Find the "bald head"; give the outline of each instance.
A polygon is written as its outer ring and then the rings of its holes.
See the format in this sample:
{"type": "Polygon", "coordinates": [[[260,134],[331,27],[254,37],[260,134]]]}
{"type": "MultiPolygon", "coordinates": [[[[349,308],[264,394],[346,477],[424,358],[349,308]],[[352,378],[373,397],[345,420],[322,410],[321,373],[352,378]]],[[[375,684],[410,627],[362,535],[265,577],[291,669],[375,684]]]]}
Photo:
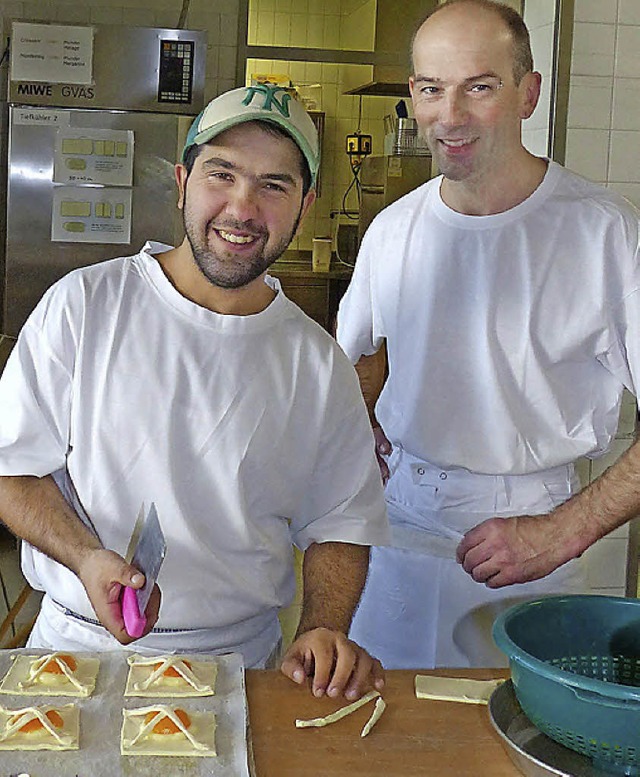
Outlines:
{"type": "Polygon", "coordinates": [[[528,30],[521,16],[511,7],[503,3],[492,0],[448,0],[433,10],[419,26],[414,36],[412,44],[412,57],[415,71],[415,47],[420,44],[423,30],[438,27],[440,22],[456,20],[467,28],[472,36],[475,24],[484,22],[495,26],[496,19],[502,23],[505,35],[508,36],[512,49],[514,82],[518,85],[524,76],[533,70],[533,61],[528,30]]]}

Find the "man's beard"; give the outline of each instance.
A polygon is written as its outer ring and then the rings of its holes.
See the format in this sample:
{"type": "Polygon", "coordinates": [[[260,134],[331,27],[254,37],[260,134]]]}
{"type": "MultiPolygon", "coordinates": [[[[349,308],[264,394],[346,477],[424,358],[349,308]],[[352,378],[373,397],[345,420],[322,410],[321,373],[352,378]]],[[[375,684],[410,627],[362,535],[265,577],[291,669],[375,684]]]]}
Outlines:
{"type": "Polygon", "coordinates": [[[235,289],[243,287],[263,274],[284,252],[295,235],[302,212],[302,205],[290,232],[267,251],[263,250],[269,240],[270,234],[266,229],[253,226],[251,222],[244,222],[227,220],[224,224],[218,224],[214,229],[235,230],[257,236],[257,243],[262,243],[263,249],[250,256],[244,257],[234,256],[230,250],[228,257],[221,257],[218,251],[211,250],[206,237],[213,228],[213,219],[206,224],[203,239],[198,234],[198,230],[189,218],[186,206],[183,212],[184,229],[197,266],[210,283],[221,288],[235,289]]]}

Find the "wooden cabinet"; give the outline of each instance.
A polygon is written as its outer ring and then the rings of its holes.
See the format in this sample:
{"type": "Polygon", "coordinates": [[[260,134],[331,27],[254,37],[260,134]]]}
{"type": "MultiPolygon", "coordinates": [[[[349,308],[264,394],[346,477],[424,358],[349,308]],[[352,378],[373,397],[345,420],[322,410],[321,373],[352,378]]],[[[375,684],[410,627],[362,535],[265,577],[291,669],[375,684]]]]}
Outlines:
{"type": "Polygon", "coordinates": [[[314,272],[310,267],[310,260],[304,261],[277,261],[269,270],[269,274],[279,279],[284,292],[288,298],[294,302],[308,315],[332,334],[339,301],[346,289],[351,275],[351,269],[347,267],[333,268],[326,273],[314,272]]]}

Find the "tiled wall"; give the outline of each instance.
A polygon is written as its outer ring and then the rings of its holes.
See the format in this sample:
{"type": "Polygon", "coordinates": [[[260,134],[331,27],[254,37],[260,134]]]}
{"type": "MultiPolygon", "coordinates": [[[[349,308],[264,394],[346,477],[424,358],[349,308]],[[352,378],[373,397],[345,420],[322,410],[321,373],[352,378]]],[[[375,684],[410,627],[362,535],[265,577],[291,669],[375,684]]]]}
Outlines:
{"type": "MultiPolygon", "coordinates": [[[[640,54],[640,2],[633,0],[575,0],[575,11],[567,131],[566,166],[590,179],[615,189],[640,208],[640,54]]],[[[629,534],[629,526],[624,526],[589,550],[591,583],[597,587],[623,586],[625,571],[621,561],[629,534]]],[[[611,451],[605,456],[593,462],[580,462],[580,471],[583,482],[592,481],[632,444],[635,429],[636,407],[634,398],[625,393],[618,434],[611,451]]]]}
{"type": "Polygon", "coordinates": [[[358,130],[373,135],[373,154],[382,154],[383,134],[383,115],[393,111],[397,99],[376,97],[361,97],[342,94],[349,85],[366,83],[371,77],[371,67],[364,65],[343,65],[327,63],[301,62],[291,62],[280,60],[247,60],[247,78],[252,73],[265,73],[288,74],[294,85],[303,87],[302,93],[318,95],[317,108],[325,113],[325,125],[322,149],[321,182],[321,195],[314,205],[291,247],[295,249],[311,250],[313,237],[329,236],[335,238],[338,221],[348,222],[348,218],[334,215],[345,205],[345,211],[357,210],[358,204],[354,187],[345,195],[354,178],[345,149],[345,136],[358,130]],[[320,84],[320,89],[305,89],[304,85],[320,84]]]}
{"type": "MultiPolygon", "coordinates": [[[[349,217],[336,215],[341,210],[353,211],[358,209],[354,178],[345,149],[345,135],[359,131],[372,135],[373,154],[383,153],[383,115],[393,112],[397,99],[377,97],[358,97],[343,94],[350,88],[371,81],[371,66],[312,62],[291,62],[284,60],[265,60],[249,59],[246,68],[247,79],[253,73],[286,74],[303,95],[315,98],[317,109],[325,112],[325,130],[322,148],[321,193],[291,247],[295,249],[311,250],[313,237],[329,236],[335,239],[338,223],[349,222],[349,217]]],[[[371,50],[374,44],[375,22],[375,0],[250,0],[248,42],[254,45],[275,45],[343,50],[371,50]]]]}
{"type": "MultiPolygon", "coordinates": [[[[182,3],[178,0],[83,0],[77,3],[66,0],[41,0],[30,2],[0,1],[0,20],[1,40],[5,42],[10,33],[10,26],[2,27],[2,22],[8,19],[21,19],[69,24],[118,24],[136,26],[174,27],[178,24],[182,3]]],[[[185,24],[186,28],[208,31],[205,99],[209,99],[235,85],[238,24],[238,0],[216,0],[215,4],[208,0],[191,0],[185,24]]]]}
{"type": "Polygon", "coordinates": [[[524,19],[529,29],[535,69],[542,74],[542,83],[540,99],[537,107],[533,114],[523,125],[523,141],[526,147],[533,153],[540,156],[548,155],[550,112],[551,114],[554,27],[556,7],[556,0],[528,0],[525,5],[524,12],[524,19]]]}
{"type": "Polygon", "coordinates": [[[248,44],[253,45],[275,45],[329,49],[372,50],[374,44],[376,0],[251,0],[249,10],[248,44]]]}
{"type": "Polygon", "coordinates": [[[575,0],[575,20],[567,138],[567,165],[590,179],[604,183],[619,192],[640,207],[640,3],[636,0],[575,0]]]}

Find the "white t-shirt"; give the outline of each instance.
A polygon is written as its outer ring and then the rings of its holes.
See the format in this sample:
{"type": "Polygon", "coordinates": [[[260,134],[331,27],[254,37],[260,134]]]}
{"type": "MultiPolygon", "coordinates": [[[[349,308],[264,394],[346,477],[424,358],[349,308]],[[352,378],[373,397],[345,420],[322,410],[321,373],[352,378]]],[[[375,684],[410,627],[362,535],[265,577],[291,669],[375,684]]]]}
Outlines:
{"type": "Polygon", "coordinates": [[[615,433],[623,386],[635,394],[640,383],[640,271],[638,244],[638,214],[623,198],[550,162],[542,184],[526,201],[506,212],[489,216],[467,216],[449,209],[440,198],[441,177],[428,182],[385,209],[373,221],[364,238],[349,289],[340,304],[337,339],[353,362],[376,351],[386,340],[390,374],[375,409],[377,417],[390,440],[417,457],[444,468],[461,467],[477,473],[511,475],[545,470],[606,451],[615,433]]]}
{"type": "MultiPolygon", "coordinates": [[[[149,242],[138,255],[110,261],[72,272],[50,289],[24,326],[0,381],[0,475],[47,475],[66,466],[81,501],[105,546],[124,555],[140,505],[155,502],[169,548],[158,581],[163,593],[159,629],[212,629],[219,645],[236,645],[257,635],[292,598],[295,588],[291,542],[303,549],[313,542],[336,541],[383,545],[388,538],[383,496],[370,427],[355,372],[333,339],[285,297],[274,278],[268,281],[279,293],[265,311],[249,316],[218,315],[191,302],[175,290],[152,255],[169,247],[149,242]]],[[[80,582],[70,571],[31,548],[27,550],[23,564],[32,584],[47,591],[54,600],[82,615],[95,617],[80,582]]]]}

